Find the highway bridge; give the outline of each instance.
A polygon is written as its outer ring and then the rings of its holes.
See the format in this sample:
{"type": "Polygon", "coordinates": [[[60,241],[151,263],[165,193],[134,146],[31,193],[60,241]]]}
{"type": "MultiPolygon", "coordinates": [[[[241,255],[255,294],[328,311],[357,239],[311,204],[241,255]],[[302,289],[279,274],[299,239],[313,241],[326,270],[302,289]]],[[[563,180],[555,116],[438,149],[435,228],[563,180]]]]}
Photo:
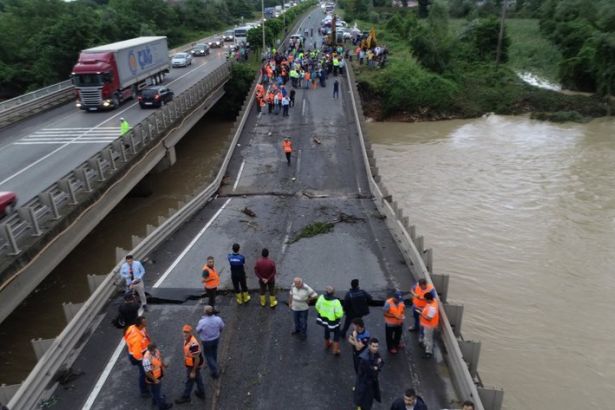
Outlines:
{"type": "MultiPolygon", "coordinates": [[[[348,77],[341,77],[341,99],[333,100],[331,87],[297,91],[296,104],[288,117],[255,114],[253,87],[239,116],[228,152],[213,183],[131,250],[138,258],[156,261],[156,265],[146,264],[146,284],[151,306],[147,313],[150,333],[169,361],[163,389],[170,399],[177,398],[183,388],[182,341],[181,328],[184,323],[196,324],[202,312],[200,272],[205,256],[214,255],[219,270],[223,270],[221,289],[231,289],[226,259],[232,242],[239,242],[246,257],[250,289],[257,288],[251,268],[262,247],[268,247],[278,266],[279,298],[283,301],[294,276],[302,276],[308,284],[321,292],[328,285],[334,286],[341,297],[353,278],[360,279],[362,287],[382,301],[395,288],[407,290],[417,278],[424,277],[437,286],[443,322],[433,360],[424,359],[414,334],[405,333],[406,348],[399,355],[384,355],[386,364],[381,378],[384,409],[408,387],[415,387],[432,408],[458,408],[461,399],[473,399],[477,409],[500,410],[502,390],[483,386],[477,371],[480,343],[462,339],[461,330],[463,306],[447,302],[448,277],[432,273],[432,250],[423,249],[423,240],[379,182],[378,169],[364,134],[360,102],[351,71],[348,77]],[[302,228],[316,221],[334,223],[333,232],[293,241],[302,228]],[[286,165],[280,141],[287,136],[293,137],[295,152],[291,166],[286,165]],[[245,215],[248,207],[255,215],[245,215]]],[[[342,358],[334,358],[322,348],[322,329],[314,324],[314,313],[310,313],[308,340],[304,342],[290,337],[292,319],[287,306],[281,304],[274,310],[258,306],[256,294],[248,305],[237,306],[231,293],[220,297],[219,312],[227,324],[218,353],[223,372],[218,380],[206,379],[207,396],[204,403],[195,398],[185,408],[232,409],[236,408],[279,409],[351,408],[354,373],[348,344],[343,344],[342,358]]],[[[116,283],[118,266],[106,277],[90,277],[93,295],[82,304],[64,306],[70,323],[56,339],[33,341],[39,362],[22,385],[0,387],[0,400],[10,399],[11,410],[36,408],[40,404],[70,409],[149,408],[149,402],[138,395],[135,369],[128,362],[120,332],[109,324],[117,312],[116,283]]],[[[375,307],[365,321],[372,334],[384,340],[382,309],[375,307]]],[[[315,27],[323,15],[316,9],[302,24],[315,27]]],[[[113,121],[114,112],[104,115],[103,121],[113,121]]],[[[63,106],[67,117],[74,114],[63,106]]]]}
{"type": "Polygon", "coordinates": [[[16,213],[0,220],[0,322],[4,319],[142,178],[155,167],[172,165],[175,159],[174,146],[183,136],[224,94],[224,85],[230,78],[230,63],[226,62],[225,49],[212,49],[210,56],[194,58],[192,66],[172,70],[164,82],[175,92],[175,100],[160,110],[142,110],[136,101],[129,101],[114,111],[89,113],[77,109],[72,101],[0,129],[0,191],[16,192],[21,206],[16,213]],[[119,118],[125,118],[133,127],[123,144],[119,139],[119,118]]]}

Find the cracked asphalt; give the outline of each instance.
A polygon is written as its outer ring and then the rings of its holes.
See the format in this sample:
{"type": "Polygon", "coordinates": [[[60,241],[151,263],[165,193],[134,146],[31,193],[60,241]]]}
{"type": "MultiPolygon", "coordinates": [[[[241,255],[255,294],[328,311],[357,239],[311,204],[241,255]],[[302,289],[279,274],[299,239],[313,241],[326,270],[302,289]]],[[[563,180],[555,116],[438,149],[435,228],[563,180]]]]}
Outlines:
{"type": "MultiPolygon", "coordinates": [[[[215,381],[205,376],[207,395],[205,402],[193,397],[192,403],[174,407],[191,409],[351,409],[354,372],[349,344],[342,341],[342,355],[336,358],[322,348],[322,328],[316,325],[314,311],[310,311],[307,341],[291,338],[292,316],[286,304],[282,303],[274,310],[260,307],[257,302],[257,281],[252,267],[264,246],[278,265],[277,283],[279,300],[284,302],[293,277],[300,276],[317,291],[333,285],[342,298],[352,278],[359,278],[362,287],[382,301],[394,287],[408,291],[414,279],[370,197],[345,78],[340,77],[340,100],[333,100],[331,76],[326,87],[313,90],[298,89],[295,106],[287,117],[251,112],[228,169],[228,175],[217,196],[148,257],[145,264],[148,292],[158,298],[147,314],[150,334],[170,363],[163,384],[163,391],[171,401],[182,393],[184,378],[181,326],[185,323],[196,324],[201,314],[201,269],[207,255],[213,255],[222,277],[222,288],[231,289],[230,273],[226,256],[234,242],[240,243],[245,257],[252,302],[238,307],[231,292],[218,298],[220,315],[227,324],[219,348],[220,378],[215,381]],[[363,219],[353,223],[336,223],[332,232],[288,243],[303,227],[316,221],[331,222],[342,212],[363,219]],[[294,150],[291,166],[287,166],[281,144],[285,136],[292,137],[294,150]],[[256,214],[252,218],[241,211],[247,207],[256,214]],[[168,274],[156,288],[152,287],[167,270],[168,274]],[[197,236],[208,222],[210,227],[197,236]]],[[[85,345],[73,368],[85,373],[57,391],[55,409],[82,409],[104,368],[108,365],[110,372],[92,402],[91,409],[150,409],[149,400],[140,398],[136,382],[136,372],[123,351],[116,361],[109,361],[121,338],[121,332],[109,325],[120,301],[113,301],[107,309],[106,316],[85,345]]],[[[415,335],[404,332],[406,349],[393,357],[385,352],[382,308],[374,306],[365,321],[372,335],[381,339],[385,366],[380,378],[384,402],[374,405],[374,409],[388,409],[392,401],[408,387],[414,387],[432,409],[451,407],[455,397],[440,347],[432,360],[423,359],[415,335]]],[[[309,20],[314,27],[323,16],[318,9],[309,20]]]]}

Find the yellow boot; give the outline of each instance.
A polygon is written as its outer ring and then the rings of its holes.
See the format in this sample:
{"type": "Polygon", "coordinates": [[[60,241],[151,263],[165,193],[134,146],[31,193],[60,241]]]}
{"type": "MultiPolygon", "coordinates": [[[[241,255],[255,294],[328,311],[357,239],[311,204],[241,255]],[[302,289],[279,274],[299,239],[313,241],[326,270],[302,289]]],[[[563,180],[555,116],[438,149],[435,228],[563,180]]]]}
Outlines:
{"type": "Polygon", "coordinates": [[[240,293],[236,293],[236,300],[237,304],[241,305],[243,303],[242,294],[240,293]]]}
{"type": "Polygon", "coordinates": [[[271,308],[275,308],[276,307],[278,303],[275,296],[270,296],[270,306],[271,308]]]}
{"type": "Polygon", "coordinates": [[[242,292],[242,298],[244,303],[250,302],[251,298],[248,292],[242,292]]]}
{"type": "Polygon", "coordinates": [[[265,295],[261,295],[260,298],[260,305],[263,307],[267,306],[266,305],[266,297],[265,295]]]}

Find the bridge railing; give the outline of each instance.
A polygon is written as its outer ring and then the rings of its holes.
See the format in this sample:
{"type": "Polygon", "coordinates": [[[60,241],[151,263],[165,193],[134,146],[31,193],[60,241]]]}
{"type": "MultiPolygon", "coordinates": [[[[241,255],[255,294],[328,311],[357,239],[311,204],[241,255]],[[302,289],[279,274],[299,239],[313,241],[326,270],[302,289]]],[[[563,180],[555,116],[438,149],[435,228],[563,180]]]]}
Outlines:
{"type": "MultiPolygon", "coordinates": [[[[121,263],[118,263],[107,276],[89,276],[89,282],[94,283],[92,295],[70,316],[68,324],[57,338],[46,341],[46,349],[27,378],[21,385],[4,387],[11,395],[9,409],[25,409],[34,408],[40,400],[45,399],[55,388],[54,382],[58,373],[70,367],[85,337],[98,323],[96,317],[117,289],[117,280],[121,263]]],[[[129,252],[137,258],[143,258],[168,238],[168,236],[206,204],[219,189],[251,108],[255,99],[255,86],[257,77],[237,117],[236,123],[233,127],[228,151],[223,159],[218,172],[213,182],[178,211],[154,229],[129,252]]],[[[168,106],[150,121],[144,121],[135,133],[136,141],[143,136],[155,135],[159,131],[155,127],[162,127],[164,123],[170,124],[184,112],[193,108],[190,102],[198,104],[200,95],[207,92],[207,87],[197,85],[200,89],[200,93],[192,93],[183,100],[178,100],[176,104],[168,106]]],[[[220,72],[228,71],[231,64],[227,63],[220,72]]],[[[124,145],[119,143],[120,148],[124,145]]]]}
{"type": "Polygon", "coordinates": [[[155,111],[123,137],[116,140],[112,142],[47,188],[36,197],[19,207],[15,213],[0,222],[0,262],[2,274],[0,278],[0,292],[20,272],[19,267],[27,263],[27,259],[55,235],[63,230],[108,189],[130,168],[135,159],[143,155],[151,146],[156,145],[169,129],[209,95],[220,88],[230,77],[230,63],[226,62],[196,84],[178,95],[160,110],[155,111]]]}
{"type": "Polygon", "coordinates": [[[483,386],[477,371],[480,342],[465,341],[461,335],[461,321],[463,306],[447,303],[448,283],[448,275],[437,275],[432,272],[433,260],[433,253],[431,249],[424,249],[424,237],[417,236],[415,227],[409,224],[409,220],[381,183],[374,155],[363,128],[364,122],[361,103],[352,68],[349,65],[347,78],[350,96],[353,102],[354,117],[363,153],[363,161],[367,173],[370,190],[380,213],[385,216],[385,221],[397,243],[408,266],[412,266],[418,276],[424,278],[436,288],[441,320],[440,331],[450,375],[461,400],[473,400],[476,410],[501,410],[504,391],[498,388],[488,388],[483,386]]]}
{"type": "MultiPolygon", "coordinates": [[[[75,91],[71,80],[65,80],[65,81],[42,88],[5,101],[0,102],[0,128],[4,127],[18,121],[38,113],[65,103],[75,98],[75,91]]],[[[170,50],[169,49],[170,57],[177,52],[190,50],[192,43],[189,43],[170,50]]],[[[215,36],[211,36],[196,41],[204,43],[215,36]]]]}

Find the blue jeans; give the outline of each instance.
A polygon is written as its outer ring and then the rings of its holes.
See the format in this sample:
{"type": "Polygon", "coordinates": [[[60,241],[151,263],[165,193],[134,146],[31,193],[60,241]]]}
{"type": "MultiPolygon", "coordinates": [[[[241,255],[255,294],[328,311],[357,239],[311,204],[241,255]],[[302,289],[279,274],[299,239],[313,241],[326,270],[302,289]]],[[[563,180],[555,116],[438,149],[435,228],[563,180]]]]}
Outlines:
{"type": "Polygon", "coordinates": [[[300,311],[293,311],[293,315],[295,327],[295,331],[299,333],[302,336],[306,336],[307,328],[307,326],[308,310],[304,310],[300,311]]]}
{"type": "Polygon", "coordinates": [[[218,377],[219,371],[217,361],[217,351],[219,340],[219,338],[214,340],[208,341],[203,341],[203,350],[206,361],[209,368],[210,375],[215,378],[218,377]]]}
{"type": "Polygon", "coordinates": [[[132,357],[132,355],[128,354],[131,364],[138,367],[138,384],[141,394],[148,394],[148,390],[146,386],[145,379],[146,378],[144,369],[141,360],[137,360],[132,357]]]}
{"type": "Polygon", "coordinates": [[[186,368],[186,376],[185,389],[183,395],[186,398],[190,398],[193,388],[193,387],[196,382],[197,390],[197,395],[204,395],[205,393],[204,385],[201,374],[200,369],[201,368],[197,368],[195,372],[195,379],[190,378],[190,373],[191,375],[192,369],[190,368],[186,368]]]}
{"type": "Polygon", "coordinates": [[[158,407],[158,409],[163,410],[166,408],[167,404],[165,399],[161,391],[162,383],[160,382],[156,384],[150,384],[150,387],[152,395],[152,400],[154,404],[154,405],[158,407]]]}

